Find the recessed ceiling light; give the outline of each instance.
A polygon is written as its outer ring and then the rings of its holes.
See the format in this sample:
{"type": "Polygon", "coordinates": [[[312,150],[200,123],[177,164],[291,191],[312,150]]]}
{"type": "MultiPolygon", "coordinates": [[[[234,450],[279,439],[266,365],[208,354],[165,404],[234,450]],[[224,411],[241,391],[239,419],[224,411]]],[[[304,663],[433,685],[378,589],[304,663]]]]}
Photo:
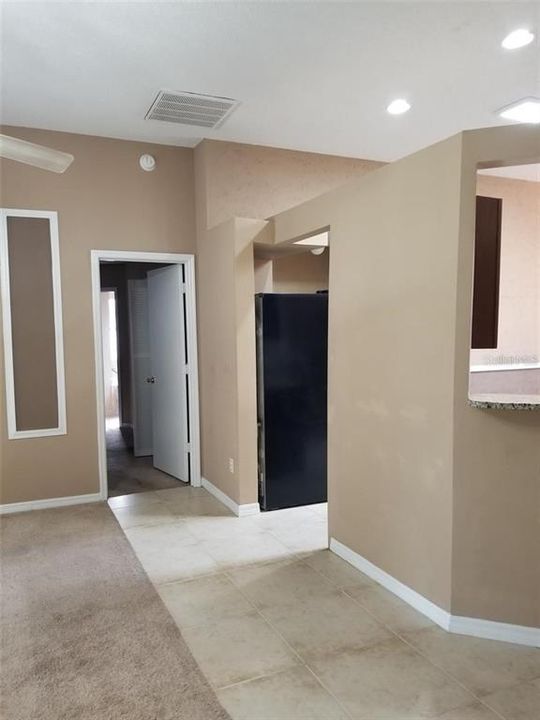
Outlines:
{"type": "Polygon", "coordinates": [[[394,115],[399,115],[407,112],[412,106],[404,99],[395,99],[388,105],[387,110],[388,113],[394,115]]]}
{"type": "Polygon", "coordinates": [[[533,33],[523,27],[508,34],[502,41],[502,47],[512,50],[523,47],[531,43],[535,37],[533,33]]]}
{"type": "Polygon", "coordinates": [[[503,118],[523,123],[536,124],[540,123],[540,99],[531,97],[525,98],[505,107],[498,111],[498,114],[503,118]]]}

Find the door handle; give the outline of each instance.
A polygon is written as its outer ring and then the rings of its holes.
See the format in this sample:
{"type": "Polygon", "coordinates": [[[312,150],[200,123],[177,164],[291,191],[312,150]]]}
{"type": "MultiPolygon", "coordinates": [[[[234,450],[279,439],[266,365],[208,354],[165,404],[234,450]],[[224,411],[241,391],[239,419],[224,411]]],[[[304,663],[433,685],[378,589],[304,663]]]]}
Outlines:
{"type": "Polygon", "coordinates": [[[149,376],[145,378],[145,382],[149,384],[155,384],[156,380],[155,376],[149,376]]]}

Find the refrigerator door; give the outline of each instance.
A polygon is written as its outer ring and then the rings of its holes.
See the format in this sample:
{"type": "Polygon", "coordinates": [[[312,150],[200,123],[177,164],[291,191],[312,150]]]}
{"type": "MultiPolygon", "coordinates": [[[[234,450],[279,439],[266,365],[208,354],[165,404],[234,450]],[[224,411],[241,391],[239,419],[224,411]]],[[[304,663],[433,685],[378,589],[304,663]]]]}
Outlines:
{"type": "Polygon", "coordinates": [[[328,296],[324,294],[263,294],[257,298],[258,337],[259,467],[261,508],[266,510],[324,502],[327,496],[327,362],[328,296]]]}

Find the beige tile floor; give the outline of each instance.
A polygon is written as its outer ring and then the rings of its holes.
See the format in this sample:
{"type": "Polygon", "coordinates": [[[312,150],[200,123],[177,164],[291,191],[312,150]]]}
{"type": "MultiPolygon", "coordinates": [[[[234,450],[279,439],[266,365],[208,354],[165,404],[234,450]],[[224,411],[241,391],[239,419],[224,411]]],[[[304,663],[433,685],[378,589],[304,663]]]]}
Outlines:
{"type": "Polygon", "coordinates": [[[220,700],[235,720],[421,720],[428,717],[443,720],[540,720],[540,650],[448,634],[327,550],[326,506],[310,506],[237,519],[203,489],[184,487],[110,498],[109,505],[220,700]]]}

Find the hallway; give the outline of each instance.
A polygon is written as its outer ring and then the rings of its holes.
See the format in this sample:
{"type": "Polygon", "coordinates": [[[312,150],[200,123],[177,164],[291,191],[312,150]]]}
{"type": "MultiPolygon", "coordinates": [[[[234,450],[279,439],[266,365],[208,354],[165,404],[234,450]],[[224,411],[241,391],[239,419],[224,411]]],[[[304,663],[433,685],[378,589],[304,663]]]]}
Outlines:
{"type": "Polygon", "coordinates": [[[111,498],[110,506],[144,568],[181,631],[201,669],[234,720],[418,720],[428,718],[452,720],[535,720],[540,702],[540,652],[532,648],[448,634],[328,550],[326,505],[302,507],[238,518],[202,488],[186,487],[111,498]]]}
{"type": "Polygon", "coordinates": [[[135,457],[130,446],[130,437],[124,437],[117,423],[107,418],[106,442],[107,451],[108,495],[112,497],[170,488],[177,488],[183,485],[181,481],[153,467],[152,462],[152,456],[140,457],[135,457]]]}

